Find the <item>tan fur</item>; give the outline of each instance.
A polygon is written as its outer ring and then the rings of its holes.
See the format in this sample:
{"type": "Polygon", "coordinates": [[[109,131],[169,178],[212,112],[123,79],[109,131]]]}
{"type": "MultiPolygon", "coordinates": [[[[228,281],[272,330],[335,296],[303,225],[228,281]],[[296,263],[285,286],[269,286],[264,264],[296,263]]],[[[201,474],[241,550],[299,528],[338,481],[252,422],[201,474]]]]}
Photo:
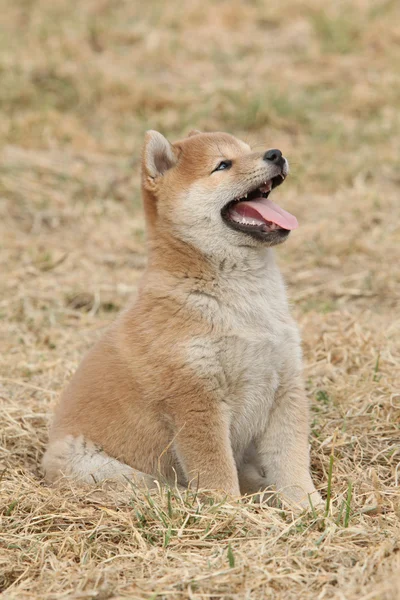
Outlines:
{"type": "Polygon", "coordinates": [[[225,133],[196,133],[172,146],[157,132],[147,132],[142,160],[142,189],[147,224],[149,261],[135,303],[126,309],[85,358],[61,398],[50,434],[50,441],[43,463],[47,479],[52,482],[63,475],[86,481],[126,477],[152,485],[155,478],[183,485],[193,483],[203,488],[221,490],[234,495],[254,493],[274,485],[285,493],[288,499],[307,507],[310,493],[314,504],[321,502],[309,475],[308,430],[308,404],[303,387],[300,337],[289,313],[284,285],[271,248],[241,232],[230,229],[221,218],[221,209],[228,201],[245,193],[253,184],[274,176],[259,152],[252,152],[248,145],[225,133]],[[234,159],[231,170],[212,172],[219,160],[234,159]]]}

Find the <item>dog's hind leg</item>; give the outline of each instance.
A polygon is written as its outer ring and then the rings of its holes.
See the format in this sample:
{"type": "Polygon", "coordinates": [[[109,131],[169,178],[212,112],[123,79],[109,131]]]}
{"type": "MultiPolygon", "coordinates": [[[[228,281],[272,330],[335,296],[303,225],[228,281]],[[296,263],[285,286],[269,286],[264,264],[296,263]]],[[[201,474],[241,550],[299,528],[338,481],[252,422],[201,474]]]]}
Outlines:
{"type": "Polygon", "coordinates": [[[107,480],[124,482],[131,481],[141,487],[152,489],[156,488],[156,478],[141,472],[109,456],[97,445],[81,436],[77,437],[68,435],[59,440],[51,442],[43,458],[42,464],[46,480],[51,483],[64,478],[91,485],[107,480]]]}

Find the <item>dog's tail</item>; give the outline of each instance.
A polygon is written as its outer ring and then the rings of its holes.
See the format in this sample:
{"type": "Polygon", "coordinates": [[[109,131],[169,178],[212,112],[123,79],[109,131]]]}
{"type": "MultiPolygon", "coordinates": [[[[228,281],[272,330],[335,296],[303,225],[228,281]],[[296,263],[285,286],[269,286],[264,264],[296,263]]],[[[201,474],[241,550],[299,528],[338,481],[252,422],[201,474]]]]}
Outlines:
{"type": "Polygon", "coordinates": [[[42,464],[46,480],[51,484],[64,478],[87,484],[96,484],[106,480],[125,482],[130,481],[144,488],[153,489],[157,487],[156,478],[141,472],[108,455],[97,445],[81,436],[75,437],[70,434],[58,440],[52,441],[49,445],[43,457],[42,464]]]}

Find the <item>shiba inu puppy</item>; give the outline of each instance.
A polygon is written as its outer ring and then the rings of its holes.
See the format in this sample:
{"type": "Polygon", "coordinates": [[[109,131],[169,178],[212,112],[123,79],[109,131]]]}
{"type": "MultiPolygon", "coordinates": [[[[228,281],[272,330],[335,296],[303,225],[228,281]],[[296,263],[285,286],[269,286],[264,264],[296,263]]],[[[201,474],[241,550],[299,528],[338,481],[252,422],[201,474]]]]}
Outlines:
{"type": "Polygon", "coordinates": [[[289,313],[284,284],[274,259],[272,247],[283,242],[298,225],[295,217],[270,200],[270,193],[284,182],[290,167],[279,149],[254,152],[247,144],[226,133],[192,133],[184,140],[171,144],[158,131],[147,132],[142,159],[142,192],[147,225],[148,264],[134,303],[124,311],[85,358],[64,393],[57,408],[43,465],[48,482],[64,476],[86,482],[127,478],[151,487],[156,479],[239,495],[253,493],[275,487],[291,501],[302,506],[321,503],[309,472],[309,411],[302,378],[302,359],[298,329],[289,313]]]}

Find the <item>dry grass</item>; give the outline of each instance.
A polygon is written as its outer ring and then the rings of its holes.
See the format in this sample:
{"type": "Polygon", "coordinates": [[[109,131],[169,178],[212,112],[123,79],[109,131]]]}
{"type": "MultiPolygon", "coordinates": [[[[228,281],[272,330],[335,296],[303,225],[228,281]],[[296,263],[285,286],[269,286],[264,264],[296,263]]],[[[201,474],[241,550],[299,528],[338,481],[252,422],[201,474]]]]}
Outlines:
{"type": "Polygon", "coordinates": [[[0,587],[4,598],[148,599],[152,598],[397,600],[400,596],[400,392],[399,295],[400,73],[398,62],[400,11],[397,0],[251,2],[198,0],[184,2],[109,0],[3,1],[0,43],[0,127],[1,151],[0,208],[1,278],[0,301],[1,374],[0,509],[0,587]],[[258,145],[283,147],[292,163],[292,174],[280,198],[297,215],[302,226],[278,252],[304,340],[306,377],[313,408],[312,464],[316,481],[326,498],[331,454],[334,458],[330,481],[332,500],[327,516],[299,515],[268,507],[163,494],[153,498],[131,492],[129,502],[110,491],[54,490],[43,483],[38,465],[46,439],[47,424],[58,393],[98,334],[133,294],[145,261],[137,160],[144,130],[157,127],[174,139],[192,128],[228,130],[258,145]]]}

